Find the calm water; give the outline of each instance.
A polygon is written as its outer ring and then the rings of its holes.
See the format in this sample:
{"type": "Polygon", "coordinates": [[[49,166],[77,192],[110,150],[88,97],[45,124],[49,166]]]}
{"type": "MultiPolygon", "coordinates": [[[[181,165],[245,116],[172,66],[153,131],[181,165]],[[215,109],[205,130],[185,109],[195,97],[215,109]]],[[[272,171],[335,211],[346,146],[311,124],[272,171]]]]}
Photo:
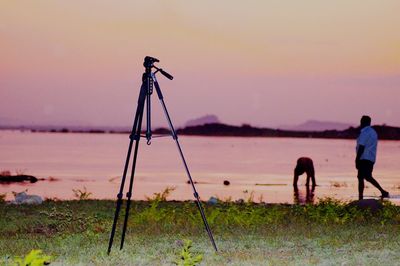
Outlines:
{"type": "MultiPolygon", "coordinates": [[[[252,193],[256,201],[261,199],[266,202],[292,203],[297,200],[306,201],[305,176],[299,177],[299,193],[295,194],[292,186],[293,170],[297,157],[306,156],[313,158],[316,170],[316,178],[318,186],[314,192],[314,200],[327,196],[345,200],[357,199],[357,181],[354,167],[355,145],[354,140],[333,140],[282,138],[242,138],[220,137],[187,137],[181,136],[180,141],[201,198],[206,201],[211,195],[224,199],[248,199],[252,193]],[[227,186],[222,185],[224,180],[229,180],[231,184],[227,186]]],[[[47,180],[25,185],[18,184],[0,185],[0,193],[7,193],[7,198],[12,199],[12,191],[21,191],[28,188],[28,193],[50,198],[69,199],[75,198],[72,189],[88,189],[93,198],[108,199],[115,199],[118,192],[129,140],[127,135],[115,134],[84,134],[36,133],[13,131],[0,131],[0,170],[20,171],[41,178],[54,177],[57,181],[47,180]]],[[[185,200],[194,198],[191,186],[186,183],[187,178],[175,144],[170,137],[154,139],[151,146],[147,146],[142,140],[133,191],[134,199],[143,199],[170,186],[176,187],[169,199],[185,200]]],[[[380,141],[378,151],[378,161],[374,169],[375,178],[396,198],[390,200],[398,204],[400,200],[396,197],[400,194],[400,141],[380,141]]],[[[365,192],[366,196],[380,196],[379,191],[369,185],[365,192]]]]}

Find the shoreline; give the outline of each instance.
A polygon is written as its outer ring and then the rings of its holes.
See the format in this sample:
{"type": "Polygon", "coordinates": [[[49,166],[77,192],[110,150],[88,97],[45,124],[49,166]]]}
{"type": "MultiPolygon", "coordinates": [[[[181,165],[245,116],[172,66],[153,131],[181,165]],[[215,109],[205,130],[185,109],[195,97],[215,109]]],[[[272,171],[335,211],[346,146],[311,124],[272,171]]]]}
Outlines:
{"type": "MultiPolygon", "coordinates": [[[[283,207],[306,206],[317,206],[322,203],[327,201],[338,205],[345,206],[354,204],[361,201],[359,200],[342,200],[328,197],[318,199],[316,202],[282,203],[273,203],[245,200],[246,199],[232,200],[227,201],[215,198],[215,202],[213,199],[205,200],[200,199],[201,204],[209,207],[216,206],[225,206],[229,205],[263,207],[283,207]]],[[[64,204],[69,203],[84,202],[113,203],[117,203],[117,198],[113,199],[103,199],[89,198],[81,199],[77,198],[73,199],[44,198],[42,203],[38,204],[14,203],[14,200],[0,200],[0,204],[4,204],[8,206],[35,206],[47,203],[57,203],[64,204]]],[[[153,202],[157,202],[165,204],[180,205],[189,203],[192,204],[196,204],[196,199],[190,199],[181,200],[171,199],[165,199],[161,200],[153,197],[145,200],[141,199],[131,199],[132,204],[150,204],[153,202]]],[[[395,204],[386,198],[382,199],[379,197],[365,197],[362,201],[374,201],[379,202],[382,204],[389,204],[400,208],[400,205],[395,204]]],[[[126,203],[128,199],[123,198],[122,202],[126,203]]]]}
{"type": "MultiPolygon", "coordinates": [[[[217,123],[207,124],[197,126],[192,126],[176,129],[178,135],[187,136],[224,137],[250,137],[291,138],[331,139],[357,139],[360,128],[353,127],[343,130],[304,131],[285,130],[270,128],[256,127],[246,124],[239,126],[217,123]]],[[[84,128],[53,126],[44,127],[36,126],[18,126],[14,127],[0,126],[0,130],[6,130],[29,131],[33,133],[64,133],[103,134],[130,134],[129,129],[97,128],[84,128]]],[[[377,132],[380,140],[400,140],[400,127],[396,127],[384,125],[374,125],[373,127],[377,132]]],[[[170,130],[166,128],[155,128],[152,133],[155,135],[170,135],[170,130]]]]}

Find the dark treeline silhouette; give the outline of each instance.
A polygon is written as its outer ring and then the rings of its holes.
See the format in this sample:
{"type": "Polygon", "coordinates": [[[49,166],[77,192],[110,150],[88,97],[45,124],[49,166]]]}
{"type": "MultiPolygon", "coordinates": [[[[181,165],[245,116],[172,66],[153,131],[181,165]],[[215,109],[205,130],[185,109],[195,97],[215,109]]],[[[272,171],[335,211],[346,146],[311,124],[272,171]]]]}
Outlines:
{"type": "MultiPolygon", "coordinates": [[[[254,137],[286,137],[309,138],[319,138],[342,139],[356,139],[361,129],[352,127],[342,131],[335,130],[315,131],[295,131],[265,128],[259,128],[248,125],[237,126],[222,124],[205,124],[207,125],[188,127],[178,130],[178,134],[183,135],[213,136],[231,136],[254,137]]],[[[400,128],[383,125],[381,126],[374,126],[374,128],[377,132],[380,140],[400,140],[400,128]]],[[[165,131],[166,129],[160,131],[165,131]]]]}
{"type": "MultiPolygon", "coordinates": [[[[177,132],[180,135],[207,136],[221,136],[244,137],[284,137],[307,138],[347,139],[356,139],[360,132],[360,128],[351,127],[345,130],[305,131],[282,130],[278,129],[253,127],[253,126],[246,124],[239,126],[230,125],[219,123],[214,123],[197,126],[191,126],[178,129],[177,132]]],[[[34,128],[30,129],[25,127],[0,127],[0,129],[29,130],[33,132],[75,133],[104,133],[129,134],[130,130],[114,129],[71,129],[63,127],[50,129],[34,128]]],[[[378,134],[380,140],[400,140],[400,128],[383,125],[375,125],[374,128],[378,134]]],[[[159,128],[152,131],[155,134],[168,134],[170,133],[169,129],[163,128],[159,128]]]]}

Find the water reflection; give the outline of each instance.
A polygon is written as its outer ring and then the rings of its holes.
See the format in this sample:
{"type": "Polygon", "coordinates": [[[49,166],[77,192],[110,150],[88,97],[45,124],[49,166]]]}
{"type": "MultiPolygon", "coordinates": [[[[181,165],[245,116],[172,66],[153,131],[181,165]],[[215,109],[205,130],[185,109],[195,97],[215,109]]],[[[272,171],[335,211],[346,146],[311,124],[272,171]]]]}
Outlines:
{"type": "Polygon", "coordinates": [[[305,187],[306,192],[305,193],[305,197],[303,191],[300,191],[297,185],[295,185],[294,188],[294,193],[293,195],[295,204],[312,204],[314,203],[315,187],[316,186],[311,186],[311,187],[307,185],[305,187]]]}
{"type": "MultiPolygon", "coordinates": [[[[357,199],[357,181],[354,165],[354,140],[301,139],[283,138],[248,138],[196,137],[182,136],[181,140],[187,155],[191,170],[199,193],[204,200],[214,197],[238,199],[243,198],[243,190],[254,191],[256,200],[262,194],[266,203],[303,203],[328,197],[347,201],[357,199]],[[304,154],[312,154],[315,170],[318,174],[318,192],[311,198],[312,190],[307,193],[304,180],[299,180],[297,192],[293,196],[293,163],[304,154]],[[223,185],[224,180],[229,180],[230,186],[223,185]]],[[[18,169],[24,169],[24,173],[48,180],[35,183],[0,185],[0,194],[6,194],[6,200],[13,200],[12,191],[20,192],[29,187],[28,193],[39,195],[44,198],[75,199],[72,190],[87,188],[95,199],[114,199],[118,191],[126,153],[127,134],[59,134],[0,131],[0,172],[8,170],[15,175],[18,169]]],[[[133,191],[134,200],[143,200],[172,186],[177,187],[168,200],[193,200],[192,190],[185,183],[187,179],[173,142],[168,138],[159,138],[156,145],[141,150],[138,165],[138,172],[133,191]]],[[[399,178],[400,152],[399,141],[381,141],[379,149],[380,159],[376,169],[383,186],[390,188],[389,194],[400,195],[399,178]]],[[[363,193],[374,196],[378,192],[371,186],[363,193]]],[[[400,197],[389,200],[396,204],[400,204],[400,197]]]]}

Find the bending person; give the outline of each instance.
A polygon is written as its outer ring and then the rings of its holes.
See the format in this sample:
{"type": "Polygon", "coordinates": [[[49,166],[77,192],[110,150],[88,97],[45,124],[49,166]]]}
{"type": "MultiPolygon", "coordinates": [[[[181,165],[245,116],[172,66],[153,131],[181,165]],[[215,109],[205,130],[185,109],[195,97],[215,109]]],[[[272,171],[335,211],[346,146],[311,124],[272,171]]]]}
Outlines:
{"type": "Polygon", "coordinates": [[[305,173],[307,174],[306,185],[307,186],[309,186],[310,182],[310,178],[311,179],[313,189],[316,185],[315,176],[315,172],[313,163],[312,159],[311,159],[307,157],[302,157],[297,160],[296,168],[295,166],[294,173],[293,186],[297,188],[297,183],[300,175],[304,174],[305,173]]]}

